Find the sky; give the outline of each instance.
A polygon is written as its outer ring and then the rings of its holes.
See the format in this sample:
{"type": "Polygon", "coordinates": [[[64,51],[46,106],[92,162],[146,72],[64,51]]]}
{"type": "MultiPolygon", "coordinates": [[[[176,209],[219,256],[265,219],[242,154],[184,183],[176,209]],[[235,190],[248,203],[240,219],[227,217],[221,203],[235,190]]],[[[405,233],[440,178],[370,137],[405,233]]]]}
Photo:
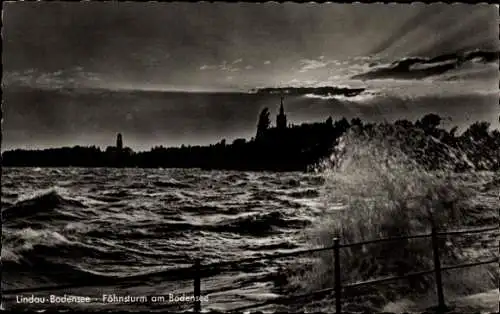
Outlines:
{"type": "MultiPolygon", "coordinates": [[[[414,101],[418,98],[483,97],[498,96],[498,62],[483,54],[499,51],[498,9],[495,5],[442,4],[342,4],[250,3],[74,2],[3,2],[3,77],[2,84],[5,91],[32,91],[52,93],[70,88],[83,91],[89,89],[126,91],[240,92],[262,87],[305,86],[346,86],[367,88],[367,92],[348,101],[368,106],[376,100],[394,98],[414,101]]],[[[80,138],[71,129],[59,128],[57,124],[64,116],[38,97],[18,96],[4,99],[4,147],[66,145],[75,141],[57,139],[80,138]],[[35,105],[41,113],[56,117],[48,124],[33,116],[24,122],[21,116],[35,105]],[[45,133],[44,144],[35,135],[45,133]],[[9,114],[16,117],[9,122],[9,114]]],[[[188,129],[189,137],[176,135],[167,129],[161,135],[137,140],[136,148],[139,142],[160,143],[164,137],[169,139],[168,143],[197,142],[197,137],[209,142],[221,136],[232,137],[225,128],[208,128],[201,134],[188,129]]],[[[91,124],[98,127],[86,131],[86,137],[103,145],[106,141],[98,139],[102,133],[107,137],[120,127],[105,129],[106,122],[97,116],[91,124]]],[[[498,115],[498,108],[489,100],[480,107],[482,114],[476,118],[498,115]]],[[[72,110],[110,112],[106,108],[92,109],[81,98],[72,110]]],[[[183,111],[178,109],[176,119],[191,119],[202,115],[201,111],[183,111]]],[[[232,133],[246,136],[250,135],[250,121],[241,127],[232,133]]],[[[305,110],[294,112],[290,105],[291,114],[297,121],[306,118],[305,110]]],[[[156,111],[150,107],[143,99],[141,105],[145,112],[156,111]]],[[[220,115],[214,114],[212,125],[221,125],[220,115]]],[[[135,126],[131,132],[132,139],[141,127],[135,126]]],[[[413,117],[414,109],[407,107],[405,111],[413,117]]],[[[130,115],[129,109],[124,109],[123,116],[130,115]]],[[[257,110],[268,103],[260,102],[257,110]]]]}

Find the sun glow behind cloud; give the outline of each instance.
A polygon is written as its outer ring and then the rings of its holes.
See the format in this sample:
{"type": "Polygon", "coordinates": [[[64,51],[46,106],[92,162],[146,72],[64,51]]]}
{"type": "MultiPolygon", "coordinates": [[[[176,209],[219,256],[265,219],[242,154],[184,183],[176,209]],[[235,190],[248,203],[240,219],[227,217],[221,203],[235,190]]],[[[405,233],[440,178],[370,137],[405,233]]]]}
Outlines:
{"type": "Polygon", "coordinates": [[[102,136],[101,143],[107,143],[120,128],[125,128],[127,139],[136,136],[136,145],[152,145],[167,137],[170,143],[188,142],[189,137],[204,137],[206,142],[228,136],[228,132],[253,135],[258,111],[265,105],[276,111],[279,100],[272,96],[259,102],[251,95],[245,95],[244,100],[222,102],[219,95],[205,98],[200,95],[189,95],[178,104],[173,100],[180,95],[165,93],[132,93],[136,91],[155,92],[245,92],[254,88],[291,86],[300,87],[330,86],[367,89],[355,97],[306,95],[286,99],[287,114],[294,122],[313,121],[332,115],[361,116],[366,119],[405,116],[412,118],[434,109],[445,114],[469,115],[474,119],[498,119],[498,63],[472,59],[465,62],[449,59],[426,62],[434,57],[471,51],[498,51],[498,7],[493,5],[439,4],[324,4],[268,3],[262,4],[192,3],[105,3],[89,2],[67,3],[8,3],[4,11],[3,84],[6,90],[18,86],[28,89],[26,98],[22,92],[9,109],[10,133],[18,137],[10,141],[31,144],[35,138],[42,143],[52,135],[55,144],[65,131],[67,140],[78,137],[65,114],[87,128],[81,132],[91,138],[102,136]],[[52,99],[35,113],[31,105],[39,91],[66,89],[70,111],[61,113],[59,102],[51,111],[52,99]],[[405,68],[405,60],[416,57],[420,60],[405,68]],[[34,127],[31,133],[24,132],[27,120],[34,127]],[[123,119],[110,127],[110,121],[122,115],[123,119]],[[56,122],[61,128],[47,127],[56,122]],[[94,113],[97,102],[101,111],[94,113]],[[85,89],[99,89],[95,93],[85,89]],[[104,99],[95,99],[102,94],[104,99]],[[140,98],[139,104],[132,102],[140,98]]]}
{"type": "MultiPolygon", "coordinates": [[[[42,75],[82,65],[86,72],[99,74],[101,79],[99,86],[105,89],[107,85],[126,85],[173,86],[183,87],[191,85],[212,90],[234,88],[238,90],[264,85],[275,85],[291,79],[325,81],[328,77],[337,76],[343,80],[366,69],[372,63],[389,63],[404,57],[421,56],[430,57],[441,54],[474,49],[498,49],[498,11],[493,5],[437,4],[386,5],[382,4],[269,4],[251,5],[162,3],[146,6],[139,3],[112,7],[104,4],[89,3],[61,7],[57,4],[42,6],[13,4],[6,6],[5,27],[4,67],[7,72],[25,71],[22,67],[35,69],[42,75]],[[72,19],[64,19],[55,12],[68,12],[72,19]],[[42,60],[35,51],[46,51],[46,57],[42,60]],[[172,31],[159,26],[168,21],[172,31]],[[121,19],[130,24],[115,23],[121,19]],[[42,36],[48,37],[43,41],[37,40],[42,36]],[[41,9],[45,14],[33,13],[41,9]],[[227,83],[227,77],[232,77],[231,83],[227,83]]],[[[75,76],[75,82],[86,81],[82,77],[75,76]]]]}

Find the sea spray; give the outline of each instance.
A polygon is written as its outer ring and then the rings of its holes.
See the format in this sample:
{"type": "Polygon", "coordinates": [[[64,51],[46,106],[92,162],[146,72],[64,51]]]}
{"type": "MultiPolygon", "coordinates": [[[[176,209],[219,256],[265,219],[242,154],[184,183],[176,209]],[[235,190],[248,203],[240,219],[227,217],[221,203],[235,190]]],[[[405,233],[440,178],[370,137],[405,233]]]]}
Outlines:
{"type": "MultiPolygon", "coordinates": [[[[338,236],[342,243],[351,243],[389,237],[426,233],[430,232],[432,225],[441,230],[458,229],[467,225],[470,200],[478,193],[472,187],[465,184],[463,175],[459,176],[452,171],[453,167],[444,166],[439,169],[429,170],[426,164],[417,159],[418,154],[408,154],[413,149],[404,146],[408,144],[397,136],[391,138],[376,130],[368,136],[353,129],[340,139],[334,153],[320,165],[325,181],[321,193],[326,208],[333,207],[306,235],[313,246],[333,246],[333,239],[338,236]],[[339,211],[338,203],[344,205],[339,211]]],[[[415,239],[381,244],[341,249],[342,278],[344,283],[363,281],[378,278],[434,269],[430,239],[415,239]]],[[[352,310],[378,310],[389,301],[404,296],[417,297],[434,291],[432,276],[423,276],[372,288],[368,291],[352,291],[346,302],[351,305],[352,310]]],[[[304,272],[291,278],[290,282],[293,290],[313,291],[334,286],[333,266],[334,262],[333,253],[327,252],[320,255],[318,260],[304,272]]],[[[471,291],[494,282],[495,275],[490,276],[490,270],[475,270],[476,274],[483,274],[481,281],[470,272],[462,274],[445,284],[448,294],[458,294],[467,290],[471,291]]],[[[456,265],[463,257],[454,237],[439,242],[443,263],[456,265]]],[[[484,181],[480,174],[472,171],[467,173],[466,180],[484,181]]],[[[456,162],[461,153],[454,151],[451,161],[456,162]]]]}

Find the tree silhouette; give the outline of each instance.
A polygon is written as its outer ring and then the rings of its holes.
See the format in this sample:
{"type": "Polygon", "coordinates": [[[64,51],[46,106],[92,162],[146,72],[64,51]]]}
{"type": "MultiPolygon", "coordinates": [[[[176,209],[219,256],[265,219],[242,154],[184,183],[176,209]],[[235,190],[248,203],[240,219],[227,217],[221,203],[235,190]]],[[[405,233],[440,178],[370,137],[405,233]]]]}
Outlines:
{"type": "Polygon", "coordinates": [[[262,138],[262,137],[269,128],[271,123],[269,110],[266,106],[266,108],[262,109],[261,113],[260,113],[257,127],[257,131],[256,138],[258,139],[262,138]]]}
{"type": "Polygon", "coordinates": [[[344,116],[342,119],[335,122],[334,127],[342,133],[348,130],[350,126],[350,125],[348,121],[344,116]]]}
{"type": "Polygon", "coordinates": [[[399,120],[395,121],[394,125],[397,126],[401,127],[405,129],[411,129],[409,128],[413,127],[413,123],[411,121],[407,120],[399,120]]]}
{"type": "Polygon", "coordinates": [[[416,124],[425,130],[429,130],[434,129],[438,127],[442,120],[442,119],[439,115],[433,114],[426,114],[421,120],[417,122],[418,123],[416,124]]]}
{"type": "Polygon", "coordinates": [[[351,125],[354,126],[361,126],[359,127],[363,126],[363,123],[360,118],[354,118],[352,119],[351,120],[351,125]]]}
{"type": "Polygon", "coordinates": [[[482,121],[483,122],[476,122],[471,125],[470,126],[464,133],[463,135],[466,137],[470,137],[474,140],[477,140],[481,139],[489,137],[488,136],[488,131],[491,123],[482,121]]]}
{"type": "Polygon", "coordinates": [[[230,145],[225,138],[216,143],[205,146],[182,145],[178,147],[155,146],[151,150],[136,153],[126,146],[121,151],[115,146],[110,146],[103,150],[95,146],[85,147],[79,146],[55,148],[40,150],[15,150],[2,152],[2,165],[24,167],[134,167],[191,168],[237,170],[305,171],[331,155],[341,136],[353,127],[354,135],[367,139],[381,135],[388,143],[395,145],[411,158],[431,170],[450,166],[459,171],[464,171],[472,167],[481,170],[500,170],[500,130],[490,130],[489,122],[475,122],[462,135],[457,135],[457,127],[448,131],[440,127],[441,118],[434,114],[426,115],[415,123],[407,120],[399,120],[393,123],[368,123],[356,118],[349,122],[346,118],[336,121],[330,118],[320,123],[305,123],[282,130],[271,127],[269,108],[265,108],[260,112],[257,130],[257,137],[248,141],[243,138],[235,139],[230,145]],[[466,158],[462,161],[462,153],[466,158]]]}
{"type": "Polygon", "coordinates": [[[331,116],[330,115],[326,121],[326,125],[329,127],[333,127],[333,120],[331,116]]]}
{"type": "Polygon", "coordinates": [[[455,125],[449,132],[449,133],[451,137],[456,137],[456,133],[458,129],[457,125],[456,127],[455,125]]]}

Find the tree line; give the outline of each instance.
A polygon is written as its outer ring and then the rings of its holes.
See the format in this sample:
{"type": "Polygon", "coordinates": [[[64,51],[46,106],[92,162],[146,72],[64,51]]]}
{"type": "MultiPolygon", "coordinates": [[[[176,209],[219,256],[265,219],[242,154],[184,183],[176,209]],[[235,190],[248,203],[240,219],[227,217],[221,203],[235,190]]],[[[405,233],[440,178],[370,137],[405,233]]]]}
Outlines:
{"type": "Polygon", "coordinates": [[[500,131],[491,129],[488,122],[477,122],[471,125],[461,134],[457,134],[457,127],[447,130],[441,127],[442,118],[435,114],[429,114],[414,122],[406,120],[399,120],[392,123],[366,123],[357,117],[349,121],[345,118],[335,121],[330,117],[323,122],[291,125],[284,129],[272,128],[268,107],[264,108],[259,115],[255,137],[249,140],[240,138],[229,144],[224,139],[217,143],[206,146],[154,147],[148,151],[136,152],[127,147],[120,149],[110,146],[105,151],[95,146],[86,147],[80,146],[45,149],[41,150],[15,150],[7,151],[2,154],[2,166],[27,167],[132,167],[157,168],[195,168],[257,171],[261,170],[276,171],[306,171],[313,165],[331,155],[340,138],[349,130],[354,130],[361,136],[368,137],[380,135],[394,145],[397,145],[411,157],[429,168],[438,168],[453,161],[455,170],[465,170],[471,168],[482,170],[500,170],[500,131]],[[461,153],[465,156],[458,161],[450,160],[454,153],[450,149],[461,153]]]}

